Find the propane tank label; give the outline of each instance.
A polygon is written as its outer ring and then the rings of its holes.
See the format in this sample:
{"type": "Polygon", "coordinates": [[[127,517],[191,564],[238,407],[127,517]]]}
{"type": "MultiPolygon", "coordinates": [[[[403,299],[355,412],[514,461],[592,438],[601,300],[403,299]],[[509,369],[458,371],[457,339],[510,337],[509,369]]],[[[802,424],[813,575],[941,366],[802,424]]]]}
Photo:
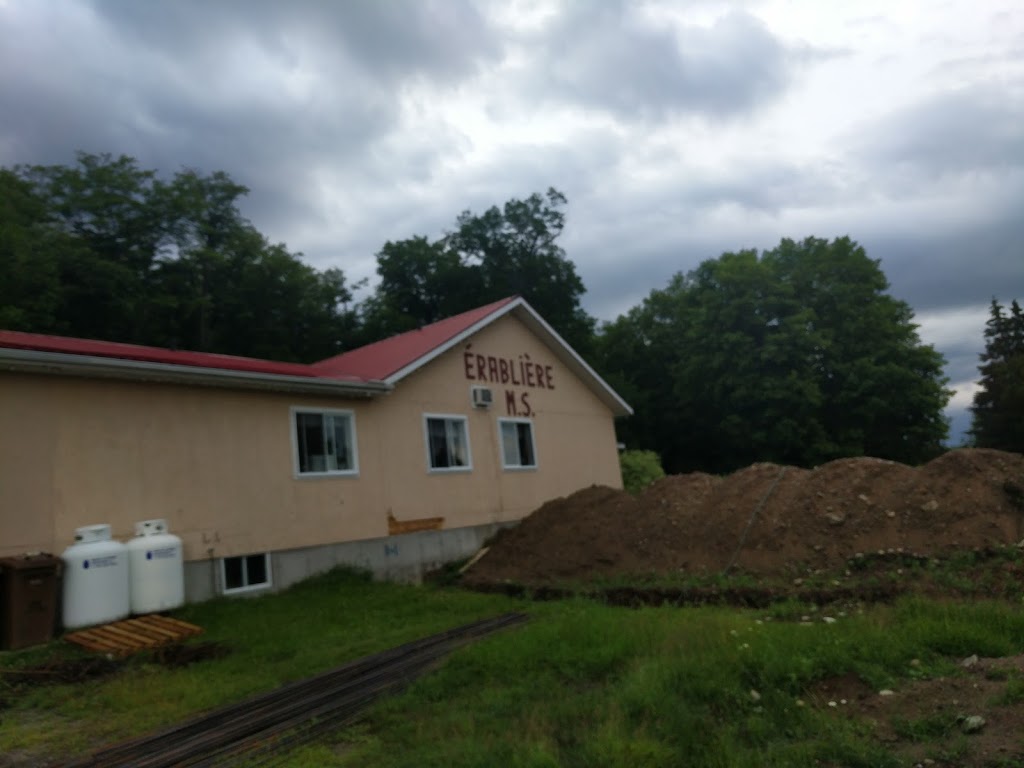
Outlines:
{"type": "Polygon", "coordinates": [[[167,547],[146,551],[146,560],[175,558],[177,555],[177,547],[167,547]]]}
{"type": "Polygon", "coordinates": [[[109,555],[106,556],[83,560],[83,569],[95,568],[112,567],[118,565],[118,555],[109,555]]]}

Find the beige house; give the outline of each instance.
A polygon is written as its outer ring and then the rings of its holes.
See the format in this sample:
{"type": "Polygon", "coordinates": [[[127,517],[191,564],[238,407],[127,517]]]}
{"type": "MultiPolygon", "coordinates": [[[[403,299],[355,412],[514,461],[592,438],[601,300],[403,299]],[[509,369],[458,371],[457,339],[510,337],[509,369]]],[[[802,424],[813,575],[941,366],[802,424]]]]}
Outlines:
{"type": "Polygon", "coordinates": [[[0,557],[37,550],[59,552],[72,543],[76,527],[110,522],[116,538],[129,539],[136,521],[163,517],[185,546],[187,599],[281,587],[341,562],[366,567],[383,577],[414,579],[425,569],[469,555],[500,526],[519,520],[545,501],[595,483],[621,487],[613,419],[632,410],[522,298],[510,298],[318,363],[302,365],[15,332],[0,332],[0,557]]]}

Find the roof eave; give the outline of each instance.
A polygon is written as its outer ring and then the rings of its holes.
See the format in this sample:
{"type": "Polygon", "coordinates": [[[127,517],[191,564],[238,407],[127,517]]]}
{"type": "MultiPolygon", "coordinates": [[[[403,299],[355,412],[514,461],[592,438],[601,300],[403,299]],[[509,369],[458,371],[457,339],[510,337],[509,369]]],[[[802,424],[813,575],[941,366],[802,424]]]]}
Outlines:
{"type": "Polygon", "coordinates": [[[385,382],[351,382],[322,378],[221,369],[100,357],[95,356],[6,348],[0,350],[0,370],[29,373],[161,383],[303,394],[371,398],[389,391],[393,388],[385,382]]]}

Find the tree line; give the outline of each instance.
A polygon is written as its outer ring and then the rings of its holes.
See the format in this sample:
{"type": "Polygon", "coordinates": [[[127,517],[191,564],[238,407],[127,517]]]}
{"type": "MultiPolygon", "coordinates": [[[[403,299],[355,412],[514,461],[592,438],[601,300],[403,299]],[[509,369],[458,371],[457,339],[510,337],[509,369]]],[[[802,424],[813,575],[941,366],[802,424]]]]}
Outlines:
{"type": "Polygon", "coordinates": [[[221,172],[206,174],[184,169],[165,182],[131,158],[81,154],[75,166],[39,166],[0,170],[0,259],[5,277],[0,286],[0,327],[12,329],[295,361],[330,356],[355,326],[350,290],[340,269],[315,270],[281,244],[271,243],[239,213],[238,200],[248,191],[221,172]]]}
{"type": "MultiPolygon", "coordinates": [[[[771,251],[726,253],[670,280],[621,317],[601,326],[582,308],[583,282],[558,241],[565,225],[566,197],[556,189],[457,216],[451,230],[436,238],[417,236],[383,245],[376,256],[379,282],[361,302],[341,269],[316,270],[281,243],[272,243],[241,215],[238,203],[248,191],[225,174],[183,169],[166,180],[128,156],[80,154],[73,166],[18,166],[0,171],[0,328],[67,335],[301,362],[314,361],[517,293],[525,299],[635,407],[636,414],[619,425],[620,438],[631,447],[656,450],[668,471],[727,471],[759,460],[810,466],[842,456],[869,455],[915,463],[939,453],[948,428],[941,413],[948,399],[941,354],[919,340],[909,305],[892,297],[880,265],[850,238],[785,240],[771,251]]],[[[976,402],[974,438],[980,446],[1017,427],[1001,427],[1005,400],[1020,396],[1019,387],[997,382],[1020,381],[1020,310],[1015,301],[1006,316],[994,301],[983,368],[984,397],[976,402]]]]}
{"type": "Polygon", "coordinates": [[[522,295],[577,348],[588,349],[596,323],[580,306],[584,285],[557,240],[564,226],[564,196],[554,189],[478,213],[462,212],[451,232],[433,242],[423,236],[384,244],[377,256],[378,286],[363,302],[353,302],[353,288],[341,269],[316,270],[282,244],[269,242],[239,211],[239,201],[249,191],[222,172],[206,174],[186,168],[165,181],[130,157],[81,153],[75,166],[24,166],[0,169],[0,262],[6,278],[0,286],[0,327],[294,361],[312,361],[515,294],[522,295]]]}

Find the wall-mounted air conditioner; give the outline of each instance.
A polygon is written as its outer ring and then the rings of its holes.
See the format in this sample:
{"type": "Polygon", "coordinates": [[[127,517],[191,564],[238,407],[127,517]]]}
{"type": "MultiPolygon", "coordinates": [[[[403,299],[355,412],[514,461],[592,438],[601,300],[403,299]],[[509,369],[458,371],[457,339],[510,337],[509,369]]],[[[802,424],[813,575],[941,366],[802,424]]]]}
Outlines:
{"type": "Polygon", "coordinates": [[[493,404],[493,393],[490,388],[478,386],[471,387],[472,403],[474,407],[481,408],[486,408],[493,404]]]}

